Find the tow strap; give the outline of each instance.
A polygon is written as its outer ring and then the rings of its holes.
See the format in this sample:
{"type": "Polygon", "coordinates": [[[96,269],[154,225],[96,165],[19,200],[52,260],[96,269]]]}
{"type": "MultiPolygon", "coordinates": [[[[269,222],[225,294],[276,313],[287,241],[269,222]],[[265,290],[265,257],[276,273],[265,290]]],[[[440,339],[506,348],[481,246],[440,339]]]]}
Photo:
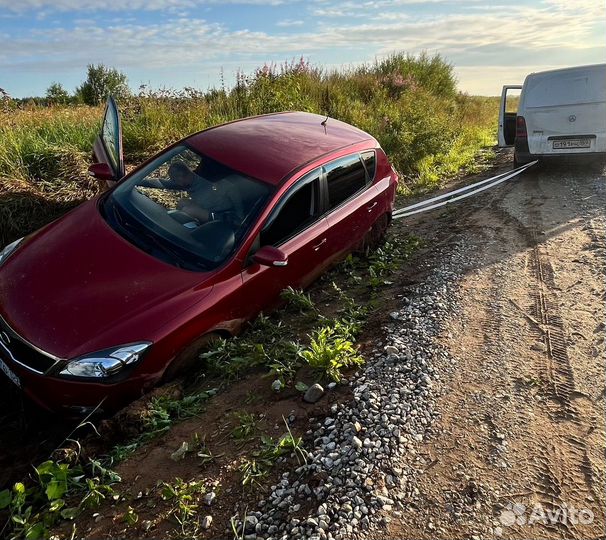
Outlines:
{"type": "Polygon", "coordinates": [[[392,219],[399,219],[441,207],[446,205],[463,199],[491,188],[517,176],[529,168],[538,163],[538,159],[510,171],[477,182],[452,191],[394,211],[392,215],[392,219]]]}

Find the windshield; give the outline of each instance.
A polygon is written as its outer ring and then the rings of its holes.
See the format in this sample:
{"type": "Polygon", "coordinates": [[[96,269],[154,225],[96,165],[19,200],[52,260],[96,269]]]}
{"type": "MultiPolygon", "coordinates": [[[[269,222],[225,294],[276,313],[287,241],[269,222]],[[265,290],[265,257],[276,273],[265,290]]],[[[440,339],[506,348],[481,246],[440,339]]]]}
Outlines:
{"type": "Polygon", "coordinates": [[[190,269],[209,270],[218,266],[228,258],[240,244],[253,221],[267,201],[270,190],[268,185],[241,174],[209,158],[202,156],[187,146],[178,146],[163,154],[118,186],[107,199],[104,207],[106,218],[110,224],[132,242],[153,255],[178,266],[190,269]]]}

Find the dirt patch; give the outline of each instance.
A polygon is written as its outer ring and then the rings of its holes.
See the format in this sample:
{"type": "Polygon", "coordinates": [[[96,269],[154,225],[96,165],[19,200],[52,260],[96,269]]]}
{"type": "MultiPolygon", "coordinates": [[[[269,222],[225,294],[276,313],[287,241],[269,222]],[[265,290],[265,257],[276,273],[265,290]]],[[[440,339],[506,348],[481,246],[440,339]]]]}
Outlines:
{"type": "Polygon", "coordinates": [[[604,176],[565,169],[540,169],[500,189],[459,223],[478,248],[479,262],[466,274],[460,286],[464,300],[460,316],[453,318],[441,341],[458,361],[456,372],[438,406],[442,416],[416,465],[420,473],[419,498],[391,523],[388,536],[408,538],[598,538],[604,533],[604,408],[604,208],[606,185],[604,176]]]}

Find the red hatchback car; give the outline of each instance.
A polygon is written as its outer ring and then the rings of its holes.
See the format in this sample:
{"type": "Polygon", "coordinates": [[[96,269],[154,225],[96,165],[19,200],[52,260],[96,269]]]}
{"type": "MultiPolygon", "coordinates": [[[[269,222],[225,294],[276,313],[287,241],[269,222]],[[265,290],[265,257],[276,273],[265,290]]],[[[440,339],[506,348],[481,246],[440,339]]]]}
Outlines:
{"type": "Polygon", "coordinates": [[[209,337],[234,335],[253,316],[277,303],[281,291],[288,286],[305,287],[347,253],[387,227],[393,208],[397,176],[374,137],[343,122],[301,112],[272,114],[235,121],[194,134],[166,149],[124,177],[120,120],[115,103],[110,99],[94,153],[101,162],[91,166],[91,174],[110,183],[109,190],[40,230],[6,247],[0,254],[0,370],[32,399],[47,409],[82,414],[98,406],[105,411],[117,409],[190,364],[209,337]]]}

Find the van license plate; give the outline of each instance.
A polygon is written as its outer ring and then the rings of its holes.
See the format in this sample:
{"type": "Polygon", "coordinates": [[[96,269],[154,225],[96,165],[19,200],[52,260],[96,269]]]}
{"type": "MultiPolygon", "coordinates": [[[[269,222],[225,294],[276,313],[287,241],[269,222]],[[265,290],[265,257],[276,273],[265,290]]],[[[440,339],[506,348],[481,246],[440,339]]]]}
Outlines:
{"type": "Polygon", "coordinates": [[[19,378],[6,364],[1,358],[0,360],[0,368],[7,376],[11,381],[19,387],[21,387],[21,382],[19,378]]]}
{"type": "Polygon", "coordinates": [[[590,148],[591,144],[591,140],[586,138],[584,139],[573,139],[557,140],[553,141],[553,149],[565,149],[586,148],[590,148]]]}

